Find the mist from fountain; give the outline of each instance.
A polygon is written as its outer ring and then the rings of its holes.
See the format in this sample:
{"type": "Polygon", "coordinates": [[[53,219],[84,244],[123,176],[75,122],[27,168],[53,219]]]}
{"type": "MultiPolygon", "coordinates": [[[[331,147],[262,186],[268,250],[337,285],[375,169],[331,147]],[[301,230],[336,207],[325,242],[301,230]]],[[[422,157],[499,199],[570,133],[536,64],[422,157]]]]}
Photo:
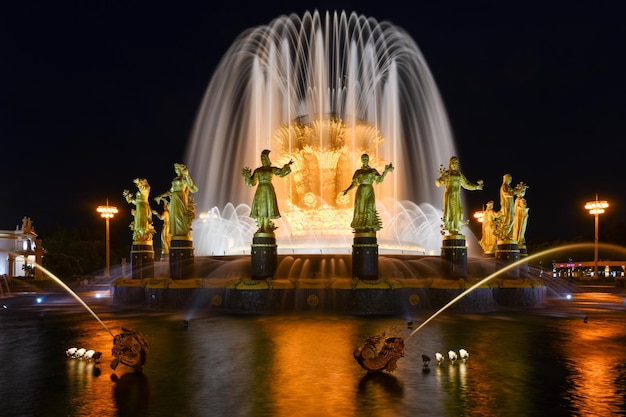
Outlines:
{"type": "MultiPolygon", "coordinates": [[[[433,185],[439,166],[456,153],[444,106],[427,64],[415,42],[405,31],[388,22],[381,22],[355,13],[315,11],[279,17],[267,25],[247,30],[239,36],[222,59],[210,82],[198,114],[186,153],[187,166],[200,189],[195,196],[196,210],[203,213],[193,223],[195,255],[222,255],[247,253],[256,225],[248,216],[253,193],[245,185],[240,173],[242,168],[257,163],[263,149],[270,149],[273,163],[279,166],[293,159],[292,174],[274,181],[282,216],[276,234],[280,250],[295,253],[343,253],[350,248],[352,233],[349,227],[352,214],[352,197],[340,198],[340,191],[347,187],[363,153],[370,154],[370,165],[380,169],[390,161],[397,169],[376,187],[377,205],[384,225],[378,236],[381,252],[435,254],[440,250],[441,192],[433,185]]],[[[468,246],[478,248],[475,238],[467,228],[468,246]]]]}

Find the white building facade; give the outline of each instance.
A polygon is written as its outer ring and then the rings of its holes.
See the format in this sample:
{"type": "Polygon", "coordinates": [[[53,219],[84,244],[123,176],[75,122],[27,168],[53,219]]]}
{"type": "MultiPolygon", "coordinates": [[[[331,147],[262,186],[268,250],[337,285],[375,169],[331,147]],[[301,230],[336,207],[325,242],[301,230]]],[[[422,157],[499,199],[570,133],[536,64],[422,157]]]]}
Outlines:
{"type": "Polygon", "coordinates": [[[21,227],[18,225],[15,230],[0,230],[0,276],[7,278],[33,276],[37,280],[43,279],[43,275],[40,268],[36,268],[34,264],[42,265],[43,248],[40,240],[35,232],[32,220],[28,217],[23,217],[21,227]]]}

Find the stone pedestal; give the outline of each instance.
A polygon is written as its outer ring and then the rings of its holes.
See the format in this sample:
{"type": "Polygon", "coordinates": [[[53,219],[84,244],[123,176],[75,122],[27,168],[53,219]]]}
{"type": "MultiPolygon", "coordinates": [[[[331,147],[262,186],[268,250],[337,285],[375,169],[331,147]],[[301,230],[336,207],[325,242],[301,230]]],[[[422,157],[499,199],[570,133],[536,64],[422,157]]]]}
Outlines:
{"type": "MultiPolygon", "coordinates": [[[[527,249],[524,243],[523,245],[519,245],[520,260],[527,259],[528,255],[527,249]]],[[[520,265],[520,272],[526,274],[530,272],[528,263],[524,261],[524,263],[520,265]]]]}
{"type": "Polygon", "coordinates": [[[522,259],[523,259],[529,256],[528,255],[527,249],[525,245],[518,245],[519,253],[519,258],[522,259]]]}
{"type": "MultiPolygon", "coordinates": [[[[499,270],[506,267],[520,259],[520,252],[517,240],[498,240],[496,248],[496,259],[499,270]]],[[[514,267],[502,273],[498,278],[519,278],[519,267],[514,267]]]]}
{"type": "Polygon", "coordinates": [[[465,236],[461,234],[445,235],[442,241],[441,256],[441,260],[444,277],[452,279],[463,278],[467,278],[467,249],[465,236]]]}
{"type": "Polygon", "coordinates": [[[378,246],[375,232],[358,232],[354,234],[352,249],[352,277],[362,280],[378,280],[378,246]]]}
{"type": "Polygon", "coordinates": [[[277,247],[275,235],[272,233],[255,233],[251,247],[251,278],[255,280],[264,280],[273,277],[277,267],[277,247]]]}
{"type": "Polygon", "coordinates": [[[131,278],[138,279],[150,278],[154,277],[154,252],[152,244],[141,244],[133,243],[131,247],[131,278]]]}
{"type": "Polygon", "coordinates": [[[189,237],[178,237],[174,236],[171,240],[169,254],[169,275],[171,279],[186,279],[194,277],[194,255],[193,240],[189,237]]]}

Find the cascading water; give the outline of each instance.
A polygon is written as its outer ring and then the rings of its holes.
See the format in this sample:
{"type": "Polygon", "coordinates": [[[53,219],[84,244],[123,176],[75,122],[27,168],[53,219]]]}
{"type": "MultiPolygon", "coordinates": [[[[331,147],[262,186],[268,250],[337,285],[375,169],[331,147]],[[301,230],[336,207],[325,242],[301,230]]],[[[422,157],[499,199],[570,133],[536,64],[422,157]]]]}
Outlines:
{"type": "Polygon", "coordinates": [[[380,22],[355,13],[335,12],[322,15],[316,11],[298,15],[281,16],[270,23],[244,32],[227,51],[210,82],[196,120],[186,157],[191,174],[200,188],[195,197],[196,210],[205,212],[193,224],[195,254],[202,255],[242,253],[248,250],[256,225],[248,216],[253,192],[245,186],[241,173],[242,167],[258,165],[262,149],[270,149],[272,162],[277,167],[293,159],[292,174],[274,180],[282,216],[276,234],[280,249],[301,253],[343,253],[350,250],[352,205],[351,196],[340,198],[340,192],[350,184],[352,173],[360,166],[360,154],[369,153],[371,165],[381,170],[386,163],[392,162],[397,169],[376,189],[377,204],[384,224],[378,238],[382,254],[386,250],[433,254],[440,252],[440,192],[434,185],[439,166],[456,153],[444,106],[430,71],[416,43],[401,29],[388,22],[380,22]]]}

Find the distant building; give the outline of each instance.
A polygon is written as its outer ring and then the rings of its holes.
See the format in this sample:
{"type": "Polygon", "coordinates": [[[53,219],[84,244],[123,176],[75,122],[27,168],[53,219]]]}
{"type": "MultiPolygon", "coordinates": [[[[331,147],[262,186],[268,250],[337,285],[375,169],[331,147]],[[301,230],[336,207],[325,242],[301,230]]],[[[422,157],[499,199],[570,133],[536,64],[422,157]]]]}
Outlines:
{"type": "Polygon", "coordinates": [[[42,260],[43,250],[40,239],[38,239],[34,229],[32,220],[28,217],[22,218],[22,225],[17,225],[15,230],[0,230],[0,276],[5,276],[8,278],[33,275],[36,280],[44,279],[40,268],[35,268],[35,263],[41,266],[42,260]]]}
{"type": "MultiPolygon", "coordinates": [[[[570,261],[566,262],[553,262],[553,276],[558,277],[564,277],[586,279],[594,278],[594,269],[596,265],[594,261],[570,261]]],[[[624,278],[626,269],[626,261],[602,260],[598,260],[597,264],[598,270],[598,276],[596,278],[624,278]]]]}

